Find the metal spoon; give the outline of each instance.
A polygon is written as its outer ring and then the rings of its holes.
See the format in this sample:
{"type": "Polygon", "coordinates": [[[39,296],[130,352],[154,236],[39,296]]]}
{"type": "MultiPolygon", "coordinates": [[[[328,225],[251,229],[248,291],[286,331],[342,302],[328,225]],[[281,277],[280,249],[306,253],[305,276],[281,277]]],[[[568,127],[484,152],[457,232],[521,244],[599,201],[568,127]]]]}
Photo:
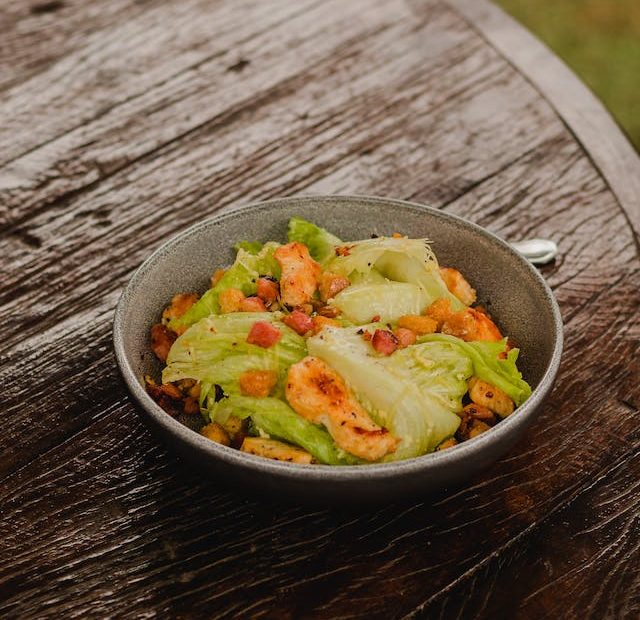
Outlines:
{"type": "Polygon", "coordinates": [[[558,252],[558,246],[554,241],[547,239],[542,239],[534,238],[510,243],[513,248],[535,265],[542,265],[550,262],[554,259],[558,252]]]}

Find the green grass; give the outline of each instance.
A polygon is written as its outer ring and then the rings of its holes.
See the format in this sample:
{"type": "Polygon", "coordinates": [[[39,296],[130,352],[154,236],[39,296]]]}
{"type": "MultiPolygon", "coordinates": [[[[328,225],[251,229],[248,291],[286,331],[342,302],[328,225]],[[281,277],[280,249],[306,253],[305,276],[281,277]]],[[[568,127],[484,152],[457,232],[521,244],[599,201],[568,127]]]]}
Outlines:
{"type": "Polygon", "coordinates": [[[636,149],[640,150],[640,0],[494,0],[503,8],[543,41],[572,68],[603,102],[626,132],[636,149]]]}

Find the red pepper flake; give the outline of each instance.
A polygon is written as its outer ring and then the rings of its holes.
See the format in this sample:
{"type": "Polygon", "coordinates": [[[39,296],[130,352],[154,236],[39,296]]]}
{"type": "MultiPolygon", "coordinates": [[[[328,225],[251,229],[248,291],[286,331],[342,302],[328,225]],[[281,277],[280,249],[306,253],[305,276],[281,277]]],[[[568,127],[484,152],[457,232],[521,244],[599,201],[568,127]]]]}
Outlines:
{"type": "Polygon", "coordinates": [[[384,355],[390,355],[398,348],[399,342],[397,337],[391,331],[378,329],[373,333],[372,345],[376,351],[384,355]]]}
{"type": "Polygon", "coordinates": [[[274,345],[278,342],[282,335],[279,329],[267,321],[256,321],[253,325],[247,337],[246,342],[250,344],[255,344],[264,348],[268,348],[274,345]]]}

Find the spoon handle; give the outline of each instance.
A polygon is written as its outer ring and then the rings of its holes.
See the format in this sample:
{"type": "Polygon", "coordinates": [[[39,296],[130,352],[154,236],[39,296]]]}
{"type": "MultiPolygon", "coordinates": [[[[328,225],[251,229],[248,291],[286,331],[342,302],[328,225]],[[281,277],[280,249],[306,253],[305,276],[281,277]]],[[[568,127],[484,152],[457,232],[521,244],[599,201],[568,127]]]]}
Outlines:
{"type": "Polygon", "coordinates": [[[529,239],[510,243],[512,247],[526,258],[532,263],[536,265],[542,265],[550,262],[554,259],[558,252],[557,244],[553,241],[548,239],[529,239]]]}

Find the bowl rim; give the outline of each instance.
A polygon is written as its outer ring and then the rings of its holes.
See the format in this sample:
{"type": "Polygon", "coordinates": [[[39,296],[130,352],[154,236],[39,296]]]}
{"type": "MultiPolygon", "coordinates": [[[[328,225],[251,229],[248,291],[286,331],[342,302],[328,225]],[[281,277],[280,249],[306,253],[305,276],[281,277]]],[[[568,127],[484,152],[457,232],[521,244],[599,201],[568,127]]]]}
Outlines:
{"type": "Polygon", "coordinates": [[[137,268],[123,289],[114,312],[113,339],[117,364],[128,388],[137,402],[161,429],[199,450],[232,466],[303,481],[318,479],[339,483],[357,480],[380,480],[427,470],[452,467],[462,461],[481,457],[488,448],[527,426],[552,387],[559,367],[563,346],[563,325],[560,309],[551,289],[539,271],[505,241],[490,231],[460,216],[426,205],[398,199],[364,195],[311,195],[305,194],[274,198],[238,206],[232,205],[210,217],[195,223],[162,244],[137,268]],[[277,461],[245,453],[212,441],[189,428],[165,412],[144,390],[128,360],[123,334],[123,323],[130,294],[142,284],[147,273],[171,248],[179,245],[187,238],[222,221],[271,206],[307,203],[318,200],[334,203],[338,206],[360,202],[402,206],[418,213],[427,213],[471,229],[506,250],[513,258],[527,269],[543,289],[551,309],[555,339],[552,354],[542,377],[529,398],[518,409],[518,415],[509,416],[488,432],[466,441],[451,449],[402,460],[382,463],[336,466],[320,464],[306,465],[277,461]]]}

